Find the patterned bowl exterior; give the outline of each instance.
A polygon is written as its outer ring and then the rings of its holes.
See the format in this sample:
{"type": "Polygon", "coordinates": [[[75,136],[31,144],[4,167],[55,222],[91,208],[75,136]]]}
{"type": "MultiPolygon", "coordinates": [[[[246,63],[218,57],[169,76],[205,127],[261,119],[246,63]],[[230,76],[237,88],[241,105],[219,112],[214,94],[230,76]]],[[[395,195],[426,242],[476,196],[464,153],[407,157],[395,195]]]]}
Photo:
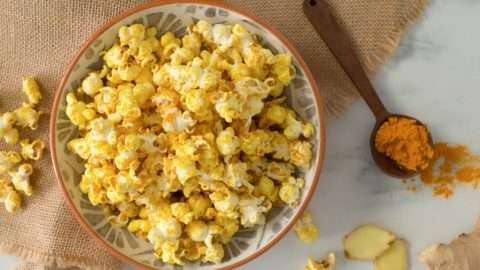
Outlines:
{"type": "Polygon", "coordinates": [[[315,136],[311,141],[314,147],[312,165],[311,169],[304,174],[306,182],[300,203],[294,210],[288,207],[274,208],[268,215],[266,225],[242,230],[225,246],[225,258],[221,264],[190,263],[183,266],[166,265],[156,258],[153,253],[152,245],[132,234],[124,228],[114,227],[108,222],[101,209],[92,205],[78,187],[84,169],[82,160],[67,150],[67,143],[78,135],[78,130],[71,123],[65,113],[65,97],[68,92],[77,88],[88,72],[101,68],[103,63],[99,54],[116,41],[116,35],[120,26],[135,23],[141,23],[159,28],[159,35],[169,30],[178,35],[183,35],[187,26],[201,19],[214,23],[241,23],[258,36],[262,44],[275,52],[292,52],[278,37],[257,21],[235,9],[215,3],[192,3],[155,2],[138,8],[114,19],[113,23],[97,33],[80,52],[57,90],[57,94],[52,112],[51,131],[52,158],[59,183],[77,219],[94,237],[98,239],[115,255],[142,268],[151,269],[229,269],[243,264],[261,254],[281,238],[293,224],[306,206],[316,186],[324,152],[324,122],[319,95],[315,96],[316,85],[300,58],[294,57],[296,76],[287,90],[288,102],[302,118],[312,123],[316,128],[315,136]]]}

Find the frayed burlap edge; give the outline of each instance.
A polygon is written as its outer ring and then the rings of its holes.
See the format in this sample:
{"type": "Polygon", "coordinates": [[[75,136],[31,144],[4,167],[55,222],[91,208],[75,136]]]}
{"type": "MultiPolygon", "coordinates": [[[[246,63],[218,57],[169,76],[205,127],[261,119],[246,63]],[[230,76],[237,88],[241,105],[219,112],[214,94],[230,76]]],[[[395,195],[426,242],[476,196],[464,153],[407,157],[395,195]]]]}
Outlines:
{"type": "MultiPolygon", "coordinates": [[[[412,4],[408,10],[405,16],[386,38],[384,42],[378,44],[372,53],[367,56],[365,60],[364,66],[369,76],[372,77],[377,73],[382,64],[386,64],[391,58],[394,52],[398,47],[402,38],[409,28],[414,24],[416,20],[423,12],[426,6],[429,2],[429,0],[418,0],[412,4]]],[[[339,91],[335,91],[330,97],[328,101],[325,105],[325,109],[328,116],[338,117],[342,113],[358,98],[358,93],[354,92],[353,96],[347,89],[339,89],[339,91]]]]}
{"type": "Polygon", "coordinates": [[[55,266],[59,268],[78,267],[85,270],[118,270],[118,268],[112,268],[108,266],[98,265],[93,262],[88,258],[73,255],[71,256],[58,256],[44,253],[36,251],[24,246],[18,245],[13,245],[2,243],[0,246],[0,254],[4,254],[13,255],[17,256],[24,261],[44,265],[48,267],[52,267],[55,266]]]}

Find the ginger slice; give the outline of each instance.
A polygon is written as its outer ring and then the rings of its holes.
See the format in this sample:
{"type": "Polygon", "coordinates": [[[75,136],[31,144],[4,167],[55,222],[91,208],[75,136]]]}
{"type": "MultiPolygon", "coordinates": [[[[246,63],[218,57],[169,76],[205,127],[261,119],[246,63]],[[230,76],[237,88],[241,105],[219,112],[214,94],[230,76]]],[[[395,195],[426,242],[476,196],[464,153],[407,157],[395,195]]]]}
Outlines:
{"type": "Polygon", "coordinates": [[[320,261],[316,261],[311,258],[309,258],[307,264],[304,268],[304,270],[333,270],[335,266],[336,261],[336,257],[334,252],[330,252],[320,261]]]}
{"type": "Polygon", "coordinates": [[[426,249],[419,254],[419,260],[427,266],[429,270],[467,270],[480,269],[480,258],[479,254],[480,246],[480,224],[478,224],[474,232],[467,234],[462,234],[457,238],[453,240],[450,244],[435,244],[426,249]]]}
{"type": "Polygon", "coordinates": [[[357,228],[347,235],[343,240],[343,244],[345,255],[348,259],[365,260],[373,260],[387,250],[395,240],[396,236],[391,232],[375,225],[370,224],[368,225],[364,225],[357,228]]]}
{"type": "Polygon", "coordinates": [[[401,239],[396,239],[393,243],[389,249],[384,252],[379,256],[375,260],[374,264],[375,266],[374,270],[407,270],[408,266],[408,259],[407,244],[405,240],[401,239]]]}

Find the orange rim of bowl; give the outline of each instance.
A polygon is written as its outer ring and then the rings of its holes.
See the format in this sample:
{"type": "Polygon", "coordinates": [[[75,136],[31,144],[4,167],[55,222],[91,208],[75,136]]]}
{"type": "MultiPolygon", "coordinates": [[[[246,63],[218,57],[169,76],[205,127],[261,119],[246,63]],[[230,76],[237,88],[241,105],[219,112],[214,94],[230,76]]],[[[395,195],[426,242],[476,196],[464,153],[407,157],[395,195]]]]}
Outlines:
{"type": "Polygon", "coordinates": [[[219,270],[229,270],[234,269],[251,261],[264,253],[281,240],[297,221],[305,210],[313,196],[316,190],[319,180],[321,169],[323,165],[325,152],[325,114],[323,108],[323,100],[321,96],[315,79],[305,62],[299,53],[282,33],[272,27],[264,20],[239,8],[223,2],[211,0],[153,0],[153,1],[142,4],[127,10],[120,14],[111,18],[91,35],[78,51],[74,57],[69,63],[68,67],[56,89],[50,119],[50,135],[49,139],[51,156],[54,170],[57,182],[60,187],[71,212],[87,233],[105,248],[113,255],[127,263],[146,270],[156,270],[156,269],[141,263],[116,250],[100,237],[97,233],[84,219],[69,196],[57,163],[56,150],[56,117],[60,99],[66,82],[78,61],[83,54],[101,34],[123,19],[138,12],[154,7],[172,4],[203,4],[223,8],[237,13],[254,21],[266,29],[282,42],[294,56],[304,71],[311,86],[315,100],[315,104],[319,119],[320,140],[317,152],[317,159],[312,185],[307,194],[300,207],[288,224],[262,247],[253,253],[238,261],[226,266],[216,269],[219,270]]]}

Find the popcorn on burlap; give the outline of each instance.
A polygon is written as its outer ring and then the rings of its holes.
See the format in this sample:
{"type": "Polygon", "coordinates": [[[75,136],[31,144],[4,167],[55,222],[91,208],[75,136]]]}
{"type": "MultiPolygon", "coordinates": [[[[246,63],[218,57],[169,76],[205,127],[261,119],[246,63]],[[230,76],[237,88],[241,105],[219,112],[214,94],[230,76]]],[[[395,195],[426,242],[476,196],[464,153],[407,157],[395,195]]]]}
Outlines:
{"type": "MultiPolygon", "coordinates": [[[[135,0],[0,0],[0,112],[13,109],[21,104],[24,97],[20,90],[22,75],[35,75],[42,87],[44,96],[41,106],[48,112],[52,102],[53,92],[68,62],[87,37],[109,18],[132,6],[147,1],[135,0]]],[[[12,217],[0,206],[0,251],[19,256],[26,261],[17,269],[46,270],[76,266],[85,269],[120,269],[121,264],[90,238],[71,216],[56,185],[48,153],[43,159],[35,163],[34,195],[24,200],[24,208],[12,217]]],[[[304,57],[316,76],[323,96],[326,102],[325,107],[330,116],[341,112],[358,96],[352,85],[303,14],[300,0],[227,0],[231,3],[244,8],[263,18],[285,34],[304,57]]],[[[351,36],[368,73],[372,74],[389,59],[406,29],[421,12],[428,0],[328,0],[351,36]]],[[[44,116],[37,132],[22,132],[23,136],[40,137],[47,142],[48,134],[48,116],[44,116]]],[[[0,142],[0,149],[11,149],[0,142]]]]}

